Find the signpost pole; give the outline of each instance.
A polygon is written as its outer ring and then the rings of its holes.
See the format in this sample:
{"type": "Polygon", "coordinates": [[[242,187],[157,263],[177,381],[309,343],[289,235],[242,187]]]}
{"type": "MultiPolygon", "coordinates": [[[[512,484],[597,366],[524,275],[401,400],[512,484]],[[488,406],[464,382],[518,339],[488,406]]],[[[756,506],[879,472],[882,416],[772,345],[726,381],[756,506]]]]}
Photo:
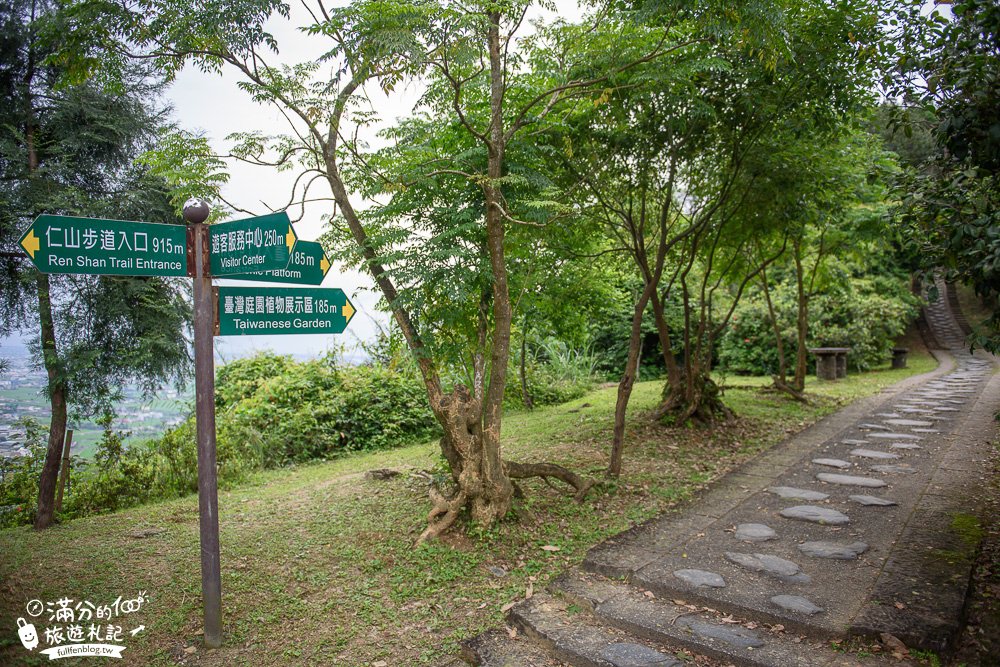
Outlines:
{"type": "Polygon", "coordinates": [[[194,335],[199,508],[204,624],[204,638],[206,646],[213,648],[221,646],[221,586],[216,451],[216,439],[214,393],[214,348],[215,302],[210,273],[208,248],[209,230],[207,225],[203,224],[208,215],[208,205],[200,200],[185,206],[184,214],[191,226],[193,265],[194,335]]]}

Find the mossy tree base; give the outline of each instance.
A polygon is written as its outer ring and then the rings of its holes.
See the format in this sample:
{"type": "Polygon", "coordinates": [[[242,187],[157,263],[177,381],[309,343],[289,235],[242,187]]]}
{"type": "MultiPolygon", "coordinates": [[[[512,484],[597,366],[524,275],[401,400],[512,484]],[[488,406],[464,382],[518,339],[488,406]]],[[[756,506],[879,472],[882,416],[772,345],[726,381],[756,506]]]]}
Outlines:
{"type": "Polygon", "coordinates": [[[708,375],[696,375],[690,384],[684,376],[677,384],[666,383],[663,392],[663,401],[654,412],[654,419],[668,425],[689,425],[706,426],[731,419],[735,416],[732,410],[723,403],[721,389],[708,375]]]}

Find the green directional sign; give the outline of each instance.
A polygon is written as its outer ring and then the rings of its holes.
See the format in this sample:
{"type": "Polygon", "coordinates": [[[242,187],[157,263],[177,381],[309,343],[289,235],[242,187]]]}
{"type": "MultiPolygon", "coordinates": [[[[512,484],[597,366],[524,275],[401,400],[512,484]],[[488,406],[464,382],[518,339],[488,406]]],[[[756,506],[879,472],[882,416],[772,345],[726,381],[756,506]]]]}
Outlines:
{"type": "Polygon", "coordinates": [[[42,214],[22,234],[20,244],[37,268],[44,273],[144,276],[187,276],[186,226],[75,217],[42,214]]]}
{"type": "Polygon", "coordinates": [[[342,290],[337,288],[293,288],[239,287],[219,286],[218,291],[218,307],[219,335],[278,334],[338,334],[343,332],[356,311],[342,290]]]}
{"type": "Polygon", "coordinates": [[[291,254],[286,268],[263,272],[255,272],[230,276],[239,280],[277,282],[310,285],[321,285],[331,265],[320,243],[309,241],[297,240],[291,254]]]}
{"type": "Polygon", "coordinates": [[[296,241],[296,235],[285,211],[248,219],[210,225],[210,269],[212,274],[218,276],[284,269],[288,263],[291,251],[296,241]]]}

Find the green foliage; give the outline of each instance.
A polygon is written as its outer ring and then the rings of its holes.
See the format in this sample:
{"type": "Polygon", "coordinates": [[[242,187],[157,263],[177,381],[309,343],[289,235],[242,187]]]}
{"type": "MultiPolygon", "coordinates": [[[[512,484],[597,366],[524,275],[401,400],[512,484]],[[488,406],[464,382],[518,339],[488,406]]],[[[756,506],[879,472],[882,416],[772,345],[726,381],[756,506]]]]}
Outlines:
{"type": "Polygon", "coordinates": [[[908,324],[918,314],[915,299],[898,283],[893,285],[887,281],[876,279],[864,281],[853,282],[848,289],[839,292],[822,295],[816,298],[812,304],[810,334],[814,345],[819,347],[834,346],[851,347],[848,364],[859,370],[867,370],[890,359],[894,340],[903,334],[908,324]]]}
{"type": "MultiPolygon", "coordinates": [[[[718,356],[720,369],[741,375],[772,375],[778,372],[779,362],[773,326],[763,295],[755,294],[742,299],[720,342],[718,356]]],[[[793,360],[796,344],[794,291],[790,289],[776,290],[772,288],[772,301],[781,298],[780,304],[774,303],[780,322],[786,360],[793,360]]]]}
{"type": "Polygon", "coordinates": [[[0,528],[33,523],[35,516],[39,478],[46,454],[47,429],[29,416],[15,422],[14,427],[25,428],[25,440],[23,446],[28,452],[26,456],[10,457],[0,457],[0,528]]]}
{"type": "MultiPolygon", "coordinates": [[[[54,346],[47,355],[47,370],[55,371],[54,386],[65,387],[68,404],[83,414],[97,414],[111,405],[121,384],[136,381],[148,390],[168,381],[183,381],[190,364],[184,333],[191,313],[182,280],[53,275],[48,278],[49,290],[40,290],[35,270],[16,243],[22,231],[40,212],[166,223],[182,222],[170,209],[166,183],[135,162],[136,156],[150,147],[162,122],[158,82],[147,77],[145,68],[132,64],[122,70],[114,91],[93,81],[70,81],[68,60],[55,57],[68,35],[61,3],[16,0],[0,9],[0,49],[6,55],[0,68],[0,162],[5,177],[0,181],[0,248],[5,256],[0,290],[0,334],[16,330],[39,332],[39,302],[51,304],[55,328],[54,346]]],[[[34,351],[41,358],[40,342],[36,337],[34,351]]]]}
{"type": "MultiPolygon", "coordinates": [[[[335,457],[343,452],[390,447],[405,441],[429,436],[433,431],[435,422],[427,404],[423,386],[417,376],[408,370],[398,371],[376,366],[340,367],[333,358],[303,362],[288,362],[282,373],[269,375],[278,361],[264,356],[249,360],[249,364],[263,370],[266,377],[260,379],[255,390],[227,407],[219,416],[219,441],[233,440],[233,446],[249,448],[264,467],[335,457]]],[[[247,387],[247,369],[236,369],[230,373],[243,387],[247,387]]],[[[219,384],[224,393],[231,393],[224,383],[219,384]]]]}
{"type": "Polygon", "coordinates": [[[65,495],[64,510],[65,516],[77,516],[116,510],[142,503],[148,498],[156,480],[156,465],[155,454],[144,446],[127,447],[123,441],[130,435],[113,429],[114,416],[109,413],[96,420],[104,429],[94,461],[79,478],[71,492],[65,495]]]}
{"type": "MultiPolygon", "coordinates": [[[[553,337],[527,345],[525,373],[529,393],[533,406],[552,405],[563,403],[580,397],[595,387],[598,356],[591,348],[577,349],[553,337]]],[[[507,377],[507,385],[504,398],[505,406],[515,408],[525,407],[520,380],[520,355],[512,355],[507,377]]]]}
{"type": "MultiPolygon", "coordinates": [[[[889,272],[852,276],[842,271],[838,279],[812,298],[810,306],[808,347],[851,347],[848,363],[857,370],[867,370],[884,363],[890,358],[893,344],[917,314],[918,301],[909,291],[906,276],[889,272]]],[[[778,359],[774,329],[762,294],[755,294],[742,300],[719,345],[719,363],[730,372],[753,375],[771,375],[778,371],[778,359]]],[[[771,286],[771,296],[779,322],[787,363],[793,366],[796,344],[796,299],[794,281],[786,281],[771,286]]]]}
{"type": "MultiPolygon", "coordinates": [[[[217,372],[217,456],[220,485],[229,486],[242,481],[254,470],[335,457],[350,451],[384,449],[432,436],[437,425],[427,405],[423,387],[410,368],[397,370],[378,365],[352,367],[339,365],[333,357],[299,363],[286,356],[265,353],[226,364],[217,372]]],[[[146,445],[156,458],[156,475],[153,497],[172,497],[197,491],[197,454],[195,421],[193,417],[146,445]]]]}
{"type": "MultiPolygon", "coordinates": [[[[922,12],[922,2],[902,2],[895,19],[903,50],[887,70],[886,81],[891,95],[919,105],[917,114],[901,114],[898,120],[908,132],[914,115],[919,119],[934,117],[935,150],[924,164],[903,173],[897,184],[899,203],[895,216],[907,240],[914,264],[925,271],[946,268],[951,278],[970,283],[982,297],[1000,294],[1000,86],[1000,60],[997,56],[1000,39],[1000,8],[991,0],[960,0],[950,5],[951,12],[922,12]]],[[[975,343],[994,351],[1000,350],[1000,313],[994,313],[988,332],[976,336],[975,343]]]]}
{"type": "MultiPolygon", "coordinates": [[[[438,427],[427,405],[426,394],[411,364],[343,366],[333,357],[299,363],[288,357],[265,353],[225,365],[217,372],[217,467],[220,487],[225,488],[244,481],[252,471],[338,456],[350,451],[384,449],[431,438],[438,427]]],[[[113,415],[107,414],[97,421],[105,429],[93,461],[74,461],[71,491],[65,496],[62,518],[74,518],[197,492],[197,447],[196,424],[193,416],[153,441],[125,444],[128,434],[113,429],[113,415]]],[[[28,456],[0,459],[0,526],[31,523],[38,490],[38,478],[45,458],[44,431],[34,422],[26,419],[28,456]]]]}

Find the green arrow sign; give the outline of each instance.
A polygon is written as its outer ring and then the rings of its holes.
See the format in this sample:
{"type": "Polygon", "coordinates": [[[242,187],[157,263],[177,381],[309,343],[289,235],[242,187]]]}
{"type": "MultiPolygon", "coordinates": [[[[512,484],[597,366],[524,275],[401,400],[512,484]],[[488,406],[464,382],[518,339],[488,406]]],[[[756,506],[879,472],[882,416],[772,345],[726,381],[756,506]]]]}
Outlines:
{"type": "Polygon", "coordinates": [[[210,225],[210,269],[212,274],[218,276],[284,269],[288,263],[291,251],[296,241],[296,235],[285,212],[281,212],[248,219],[210,225]]]}
{"type": "Polygon", "coordinates": [[[63,216],[43,214],[37,217],[20,238],[20,244],[37,268],[44,273],[145,276],[187,276],[186,226],[63,216]]]}
{"type": "Polygon", "coordinates": [[[297,240],[291,254],[286,268],[263,272],[255,272],[230,276],[234,279],[252,281],[278,282],[311,285],[321,285],[331,265],[320,243],[309,241],[297,240]]]}
{"type": "Polygon", "coordinates": [[[219,335],[276,334],[338,334],[343,332],[356,311],[342,290],[337,288],[268,288],[219,286],[218,291],[219,335]]]}

